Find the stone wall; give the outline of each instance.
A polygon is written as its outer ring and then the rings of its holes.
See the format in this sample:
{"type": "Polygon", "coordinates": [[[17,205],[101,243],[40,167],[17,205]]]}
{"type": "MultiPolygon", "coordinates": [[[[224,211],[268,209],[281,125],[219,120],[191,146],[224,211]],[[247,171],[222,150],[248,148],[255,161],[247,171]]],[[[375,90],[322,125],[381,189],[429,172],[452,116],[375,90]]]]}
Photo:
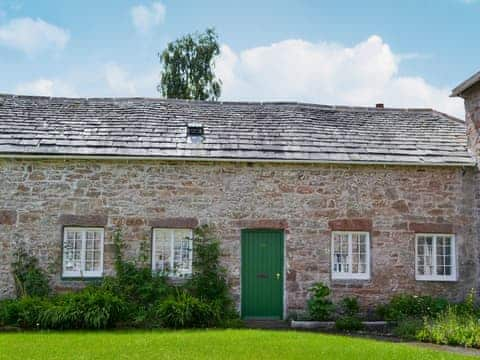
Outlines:
{"type": "Polygon", "coordinates": [[[240,229],[256,227],[285,229],[287,274],[286,279],[287,303],[289,311],[305,307],[308,287],[319,280],[331,285],[335,297],[358,295],[364,305],[372,305],[387,299],[396,293],[436,294],[455,299],[462,298],[477,282],[477,246],[472,225],[474,169],[429,167],[353,166],[138,161],[50,160],[0,160],[0,297],[12,296],[13,282],[10,273],[11,252],[21,243],[40,259],[40,264],[51,271],[53,285],[60,289],[78,286],[77,282],[61,280],[60,267],[62,225],[105,225],[105,272],[112,273],[112,229],[120,224],[124,227],[129,256],[135,257],[143,240],[150,241],[152,226],[193,226],[204,223],[214,224],[222,241],[223,261],[227,266],[235,300],[239,302],[240,272],[240,229]],[[459,282],[415,282],[414,260],[414,231],[441,231],[454,231],[457,241],[459,282]],[[371,230],[371,280],[331,281],[330,270],[331,229],[371,230]]]}
{"type": "Polygon", "coordinates": [[[470,148],[477,158],[480,156],[480,83],[471,88],[461,95],[465,100],[465,108],[466,122],[468,143],[470,148]]]}
{"type": "MultiPolygon", "coordinates": [[[[479,83],[469,89],[461,95],[465,100],[465,107],[466,123],[468,143],[469,147],[476,158],[478,167],[480,156],[480,83],[479,83]]],[[[475,182],[476,186],[472,195],[475,200],[474,208],[475,226],[474,226],[476,233],[480,235],[480,175],[477,171],[475,182]]],[[[477,274],[477,283],[476,285],[477,291],[480,295],[480,270],[477,274]]],[[[479,256],[476,262],[480,264],[480,249],[479,251],[479,256]]]]}

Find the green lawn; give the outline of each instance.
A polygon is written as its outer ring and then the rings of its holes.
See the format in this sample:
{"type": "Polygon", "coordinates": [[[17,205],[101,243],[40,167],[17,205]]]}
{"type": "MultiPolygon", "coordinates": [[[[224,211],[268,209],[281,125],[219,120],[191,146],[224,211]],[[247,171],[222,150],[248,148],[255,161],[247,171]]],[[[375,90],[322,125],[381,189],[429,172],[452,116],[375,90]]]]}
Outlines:
{"type": "Polygon", "coordinates": [[[285,331],[239,330],[194,330],[190,331],[156,331],[82,332],[0,333],[0,359],[122,359],[270,359],[346,359],[350,360],[365,359],[460,359],[472,358],[444,352],[439,352],[404,344],[398,344],[362,339],[313,333],[285,331]]]}

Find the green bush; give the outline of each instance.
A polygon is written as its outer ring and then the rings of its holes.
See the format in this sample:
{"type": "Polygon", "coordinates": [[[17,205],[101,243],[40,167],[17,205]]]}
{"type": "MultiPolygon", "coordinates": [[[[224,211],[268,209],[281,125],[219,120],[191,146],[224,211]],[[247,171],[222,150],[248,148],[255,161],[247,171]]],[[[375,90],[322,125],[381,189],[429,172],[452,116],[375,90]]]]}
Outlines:
{"type": "Polygon", "coordinates": [[[165,327],[176,328],[203,328],[215,325],[220,319],[219,307],[214,304],[203,301],[191,295],[184,291],[180,291],[178,295],[175,297],[170,298],[159,304],[157,315],[165,327]]]}
{"type": "Polygon", "coordinates": [[[415,340],[418,333],[423,327],[423,320],[414,318],[407,318],[399,321],[393,330],[393,334],[396,336],[406,340],[415,340]]]}
{"type": "Polygon", "coordinates": [[[106,277],[102,282],[102,287],[107,290],[126,300],[129,303],[133,305],[133,308],[146,307],[168,296],[172,293],[173,287],[167,281],[166,277],[158,274],[152,273],[151,267],[144,264],[144,262],[138,267],[134,261],[125,261],[123,258],[123,249],[125,246],[123,242],[121,231],[117,230],[114,234],[113,239],[115,247],[115,260],[114,265],[116,273],[115,277],[106,277]]]}
{"type": "Polygon", "coordinates": [[[194,296],[207,302],[215,302],[221,307],[225,314],[231,314],[232,310],[232,303],[226,278],[226,269],[220,265],[220,258],[221,254],[219,241],[215,236],[213,230],[209,226],[205,225],[195,229],[193,239],[194,248],[193,269],[193,275],[186,287],[194,296]]]}
{"type": "Polygon", "coordinates": [[[472,289],[471,290],[463,302],[457,304],[453,304],[452,306],[454,311],[459,315],[463,317],[467,317],[471,316],[475,317],[480,318],[480,309],[476,303],[475,300],[475,291],[476,290],[472,289]]]}
{"type": "MultiPolygon", "coordinates": [[[[221,326],[226,327],[238,327],[240,322],[229,293],[225,269],[220,266],[220,250],[219,243],[208,226],[204,226],[195,230],[194,245],[195,259],[193,277],[185,284],[176,287],[170,284],[166,277],[152,273],[150,266],[146,265],[145,259],[150,257],[144,254],[140,262],[123,260],[124,245],[120,229],[114,233],[116,275],[105,278],[94,286],[90,286],[78,292],[50,296],[47,278],[39,268],[36,259],[26,255],[22,250],[18,254],[18,260],[13,264],[20,299],[0,301],[0,326],[10,325],[30,329],[100,329],[107,328],[120,324],[125,326],[150,327],[164,326],[176,328],[221,326]]],[[[146,246],[142,245],[142,252],[145,253],[146,246]]]]}
{"type": "Polygon", "coordinates": [[[352,316],[358,316],[358,315],[360,311],[360,308],[357,297],[346,297],[341,300],[340,305],[340,310],[343,315],[352,316]]]}
{"type": "Polygon", "coordinates": [[[327,320],[331,319],[334,309],[334,306],[331,301],[327,298],[330,294],[330,290],[327,286],[322,283],[317,283],[309,289],[311,294],[308,303],[308,308],[310,316],[314,320],[320,321],[327,320]]]}
{"type": "MultiPolygon", "coordinates": [[[[115,256],[114,267],[116,272],[115,276],[105,277],[101,282],[100,286],[103,290],[112,294],[123,300],[126,304],[125,316],[123,320],[123,325],[138,327],[155,327],[159,326],[158,320],[155,314],[155,304],[169,297],[174,291],[174,286],[171,285],[166,277],[160,274],[152,273],[151,267],[146,265],[143,254],[138,264],[134,261],[126,261],[123,257],[123,250],[125,247],[120,229],[114,231],[113,240],[115,247],[115,256]]],[[[144,245],[142,245],[142,253],[145,252],[144,245]]]]}
{"type": "Polygon", "coordinates": [[[97,329],[111,327],[124,316],[126,305],[122,300],[111,294],[98,289],[88,288],[79,292],[59,295],[50,298],[24,297],[18,300],[7,300],[0,302],[0,324],[5,325],[18,326],[28,329],[97,329]]]}
{"type": "Polygon", "coordinates": [[[363,324],[359,316],[360,308],[357,298],[353,297],[347,297],[341,300],[339,308],[340,316],[335,322],[335,326],[337,330],[348,331],[357,331],[363,329],[363,324]]]}
{"type": "Polygon", "coordinates": [[[449,305],[448,301],[442,298],[435,298],[428,296],[400,295],[395,295],[389,303],[378,307],[377,312],[380,317],[388,321],[399,321],[411,318],[433,317],[445,310],[449,305]]]}
{"type": "Polygon", "coordinates": [[[116,322],[121,321],[124,317],[128,308],[126,302],[117,296],[100,288],[95,288],[87,288],[79,292],[59,295],[51,299],[47,308],[42,311],[38,320],[39,327],[47,329],[101,329],[114,326],[116,322]]]}
{"type": "Polygon", "coordinates": [[[0,303],[0,321],[1,325],[16,326],[29,329],[34,329],[39,327],[38,321],[43,311],[47,308],[49,304],[47,300],[41,298],[25,296],[17,300],[5,300],[0,303]]]}
{"type": "Polygon", "coordinates": [[[24,249],[20,248],[15,252],[14,256],[15,260],[12,264],[12,271],[15,282],[17,297],[29,296],[32,297],[46,297],[50,292],[49,283],[48,278],[45,273],[38,265],[38,260],[34,257],[29,255],[24,249]]]}
{"type": "Polygon", "coordinates": [[[423,328],[417,333],[417,339],[421,341],[437,343],[438,344],[459,345],[469,347],[480,348],[480,322],[478,318],[472,315],[458,314],[454,307],[450,307],[433,320],[425,319],[423,328]]]}
{"type": "Polygon", "coordinates": [[[173,292],[173,286],[169,284],[164,276],[152,274],[151,268],[136,268],[134,263],[125,263],[115,277],[106,277],[101,284],[102,288],[124,299],[136,307],[147,306],[167,297],[173,292]]]}
{"type": "Polygon", "coordinates": [[[16,322],[18,318],[18,301],[9,299],[5,299],[7,300],[1,300],[0,303],[0,326],[14,325],[16,322]]]}

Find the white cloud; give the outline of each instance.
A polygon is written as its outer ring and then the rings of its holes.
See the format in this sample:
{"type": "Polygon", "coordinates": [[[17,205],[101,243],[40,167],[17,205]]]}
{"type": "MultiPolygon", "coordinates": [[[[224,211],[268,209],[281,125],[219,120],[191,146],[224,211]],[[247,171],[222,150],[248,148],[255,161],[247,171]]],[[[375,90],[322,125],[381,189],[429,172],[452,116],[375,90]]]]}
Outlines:
{"type": "Polygon", "coordinates": [[[103,96],[118,96],[123,97],[127,96],[150,97],[158,97],[159,95],[156,89],[160,79],[160,65],[153,66],[153,67],[144,71],[131,73],[122,66],[114,62],[110,62],[104,66],[104,78],[106,82],[107,88],[103,96]]]}
{"type": "Polygon", "coordinates": [[[159,25],[164,22],[166,12],[166,8],[162,3],[158,2],[154,2],[148,6],[142,5],[138,5],[131,8],[131,15],[133,24],[139,33],[145,34],[151,31],[154,27],[159,25]]]}
{"type": "Polygon", "coordinates": [[[25,18],[16,18],[11,20],[7,23],[0,27],[0,45],[8,46],[24,52],[31,55],[43,50],[54,49],[63,49],[69,40],[70,36],[68,31],[39,19],[25,18]]]}
{"type": "Polygon", "coordinates": [[[73,86],[62,80],[58,79],[53,79],[41,78],[33,81],[21,83],[17,85],[14,91],[16,94],[23,95],[51,96],[70,97],[76,97],[77,94],[73,86]]]}
{"type": "Polygon", "coordinates": [[[134,81],[127,72],[122,67],[115,63],[108,63],[105,67],[105,79],[111,94],[115,95],[126,96],[132,96],[137,94],[136,86],[134,81]]]}
{"type": "Polygon", "coordinates": [[[403,55],[393,53],[389,46],[378,36],[372,36],[365,41],[359,43],[352,47],[346,47],[339,44],[327,42],[313,43],[302,40],[286,40],[266,46],[252,48],[237,53],[226,45],[222,45],[221,54],[216,63],[218,76],[223,82],[223,99],[267,101],[272,100],[281,100],[311,102],[325,104],[338,104],[364,106],[372,106],[376,103],[383,102],[389,107],[431,107],[463,118],[463,105],[461,100],[449,98],[449,88],[440,88],[427,83],[423,78],[398,75],[403,55]]]}

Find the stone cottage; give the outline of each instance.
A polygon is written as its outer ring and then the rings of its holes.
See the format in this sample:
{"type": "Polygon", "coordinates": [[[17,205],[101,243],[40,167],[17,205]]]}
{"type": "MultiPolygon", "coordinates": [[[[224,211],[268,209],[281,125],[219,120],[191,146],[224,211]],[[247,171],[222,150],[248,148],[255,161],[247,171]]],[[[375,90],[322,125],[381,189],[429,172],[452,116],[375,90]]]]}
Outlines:
{"type": "Polygon", "coordinates": [[[86,281],[112,273],[113,252],[112,235],[115,228],[122,227],[129,257],[137,257],[142,243],[148,245],[152,270],[164,272],[175,278],[188,276],[192,269],[192,228],[205,223],[214,225],[219,236],[233,294],[243,317],[282,318],[290,311],[305,308],[309,286],[322,280],[332,288],[334,297],[356,296],[367,306],[383,301],[398,293],[432,294],[459,300],[479,284],[479,184],[476,160],[479,153],[480,103],[480,73],[455,88],[452,95],[466,98],[466,122],[430,109],[399,109],[329,106],[294,103],[219,103],[149,99],[75,99],[0,95],[0,298],[14,295],[14,284],[11,273],[12,254],[20,245],[39,259],[41,266],[50,271],[52,285],[61,290],[79,287],[86,281]]]}

